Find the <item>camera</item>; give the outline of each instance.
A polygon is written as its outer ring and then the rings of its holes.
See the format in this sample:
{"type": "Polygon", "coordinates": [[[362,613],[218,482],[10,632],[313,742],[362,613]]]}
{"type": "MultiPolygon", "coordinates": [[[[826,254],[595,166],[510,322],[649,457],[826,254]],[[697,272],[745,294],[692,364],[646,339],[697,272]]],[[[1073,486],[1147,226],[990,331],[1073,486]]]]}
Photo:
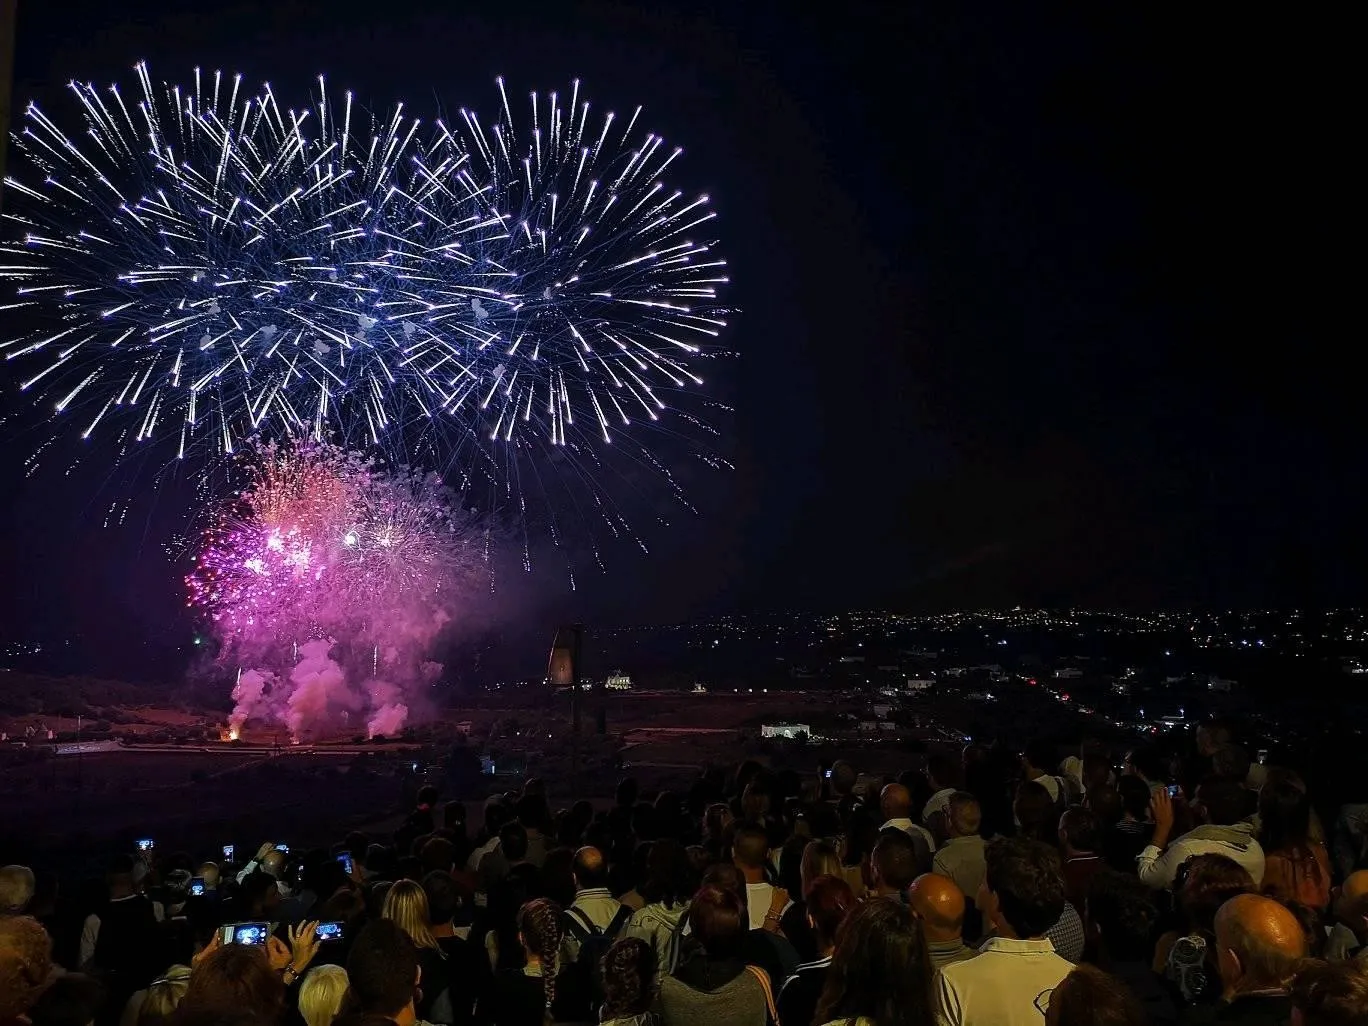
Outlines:
{"type": "Polygon", "coordinates": [[[225,861],[230,863],[234,861],[235,855],[235,844],[226,844],[222,846],[222,856],[225,861]]]}
{"type": "Polygon", "coordinates": [[[192,896],[203,896],[205,892],[205,884],[202,877],[195,877],[191,879],[189,887],[189,894],[192,896]]]}
{"type": "Polygon", "coordinates": [[[1267,765],[1268,750],[1262,749],[1257,751],[1257,763],[1260,765],[1267,765]]]}
{"type": "Polygon", "coordinates": [[[354,863],[352,855],[346,851],[335,856],[335,860],[340,864],[345,872],[350,876],[354,871],[354,863]]]}
{"type": "Polygon", "coordinates": [[[1167,792],[1170,798],[1179,798],[1182,794],[1182,789],[1180,785],[1176,784],[1171,784],[1167,786],[1167,792]]]}
{"type": "Polygon", "coordinates": [[[274,846],[275,850],[285,854],[290,854],[290,848],[288,844],[284,843],[276,843],[274,846]]]}
{"type": "Polygon", "coordinates": [[[148,852],[154,849],[154,840],[150,838],[137,840],[137,848],[139,852],[148,852]]]}

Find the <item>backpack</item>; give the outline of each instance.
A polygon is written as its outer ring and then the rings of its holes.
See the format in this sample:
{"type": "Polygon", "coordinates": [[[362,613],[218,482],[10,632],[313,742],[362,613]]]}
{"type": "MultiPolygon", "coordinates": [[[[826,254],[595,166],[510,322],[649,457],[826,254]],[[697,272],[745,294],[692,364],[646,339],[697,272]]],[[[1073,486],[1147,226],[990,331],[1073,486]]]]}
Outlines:
{"type": "Polygon", "coordinates": [[[579,945],[576,961],[562,969],[562,973],[569,974],[574,993],[592,995],[595,1006],[603,1001],[604,997],[599,962],[632,916],[632,909],[625,906],[620,907],[606,928],[600,930],[581,909],[571,906],[564,911],[562,925],[563,931],[577,940],[579,945]]]}

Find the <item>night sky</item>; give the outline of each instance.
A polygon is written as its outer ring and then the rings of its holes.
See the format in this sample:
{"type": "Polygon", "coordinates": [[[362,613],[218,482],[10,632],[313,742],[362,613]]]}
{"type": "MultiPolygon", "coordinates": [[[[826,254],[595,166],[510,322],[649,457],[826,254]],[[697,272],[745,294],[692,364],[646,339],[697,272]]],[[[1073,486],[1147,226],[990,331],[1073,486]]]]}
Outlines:
{"type": "MultiPolygon", "coordinates": [[[[1354,134],[1346,31],[1293,11],[1262,23],[1246,8],[1236,21],[1088,9],[1043,13],[1014,3],[927,13],[907,4],[678,4],[671,15],[605,3],[522,4],[77,2],[21,4],[14,107],[35,96],[68,114],[58,86],[70,77],[130,81],[133,61],[147,58],[156,77],[185,79],[195,65],[240,72],[294,99],[322,72],[373,107],[491,106],[497,73],[521,90],[561,88],[578,76],[597,105],[645,105],[649,126],[686,147],[679,185],[712,195],[740,313],[725,340],[738,355],[717,386],[737,412],[725,426],[737,471],[690,479],[699,514],[652,533],[649,558],[628,547],[609,552],[609,573],[581,572],[573,596],[553,556],[529,577],[507,575],[482,615],[514,623],[574,614],[597,622],[677,619],[739,609],[1095,603],[1127,606],[1336,603],[1363,598],[1361,320],[1347,298],[1358,250],[1347,187],[1354,134]]],[[[8,439],[0,472],[0,562],[9,635],[65,623],[117,645],[175,626],[182,570],[161,552],[184,507],[144,494],[121,528],[101,527],[109,497],[137,479],[93,464],[23,479],[20,464],[41,434],[8,439]]],[[[7,375],[3,410],[21,404],[7,375]]]]}

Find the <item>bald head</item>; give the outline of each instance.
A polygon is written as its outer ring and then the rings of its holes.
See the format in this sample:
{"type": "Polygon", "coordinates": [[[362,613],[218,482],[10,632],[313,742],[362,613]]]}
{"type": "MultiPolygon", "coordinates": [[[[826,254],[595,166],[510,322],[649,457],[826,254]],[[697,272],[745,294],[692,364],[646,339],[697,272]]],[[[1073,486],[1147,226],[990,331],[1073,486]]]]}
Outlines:
{"type": "Polygon", "coordinates": [[[952,879],[933,873],[927,873],[915,878],[908,891],[909,902],[914,912],[922,921],[927,940],[932,941],[951,940],[960,938],[965,910],[965,897],[952,879]]]}
{"type": "Polygon", "coordinates": [[[1368,870],[1359,870],[1348,875],[1338,890],[1333,909],[1335,917],[1361,937],[1368,936],[1368,870]]]}
{"type": "Polygon", "coordinates": [[[272,849],[261,861],[261,868],[271,876],[279,879],[283,872],[286,861],[286,855],[277,849],[272,849]]]}
{"type": "Polygon", "coordinates": [[[885,821],[897,818],[910,818],[911,804],[910,792],[906,786],[894,783],[885,786],[882,790],[880,796],[880,808],[885,821]]]}
{"type": "Polygon", "coordinates": [[[1244,991],[1282,987],[1295,971],[1297,963],[1306,956],[1306,937],[1298,920],[1286,907],[1270,898],[1253,894],[1240,894],[1226,901],[1216,914],[1215,927],[1220,973],[1227,997],[1244,991]]]}
{"type": "Polygon", "coordinates": [[[607,878],[607,866],[602,852],[595,847],[583,846],[576,851],[573,862],[573,872],[577,887],[582,890],[594,889],[606,886],[607,878]]]}

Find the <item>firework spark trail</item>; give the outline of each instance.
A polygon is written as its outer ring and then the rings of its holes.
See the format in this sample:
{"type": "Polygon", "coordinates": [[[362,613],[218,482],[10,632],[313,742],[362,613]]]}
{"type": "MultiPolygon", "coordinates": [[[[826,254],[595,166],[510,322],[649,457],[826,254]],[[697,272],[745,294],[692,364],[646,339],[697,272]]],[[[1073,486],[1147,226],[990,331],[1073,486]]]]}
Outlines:
{"type": "MultiPolygon", "coordinates": [[[[524,510],[517,467],[553,463],[587,470],[561,476],[568,507],[602,510],[614,533],[622,527],[600,467],[616,445],[644,468],[665,421],[686,410],[727,319],[717,294],[727,281],[726,262],[714,253],[707,195],[689,197],[663,179],[683,150],[638,127],[640,107],[628,117],[591,110],[576,81],[569,96],[531,94],[531,129],[516,127],[503,82],[493,122],[466,108],[450,121],[423,122],[402,108],[373,117],[320,82],[309,105],[282,108],[268,84],[253,94],[237,76],[195,74],[194,86],[156,85],[141,63],[135,90],[69,83],[85,124],[72,131],[30,103],[14,140],[32,170],[6,179],[12,205],[0,276],[16,283],[12,306],[53,314],[31,331],[0,339],[0,354],[21,368],[20,385],[78,423],[83,438],[126,428],[140,444],[166,442],[180,458],[232,453],[252,436],[313,435],[406,458],[421,449],[507,497],[506,507],[524,510]]],[[[661,485],[678,496],[676,480],[665,474],[661,485]]],[[[698,420],[678,421],[687,435],[698,420]]]]}
{"type": "Polygon", "coordinates": [[[387,472],[358,454],[330,444],[308,441],[279,445],[248,440],[241,455],[250,479],[245,489],[215,512],[187,581],[191,603],[209,615],[224,664],[242,668],[235,691],[234,729],[251,716],[280,720],[296,734],[364,714],[372,733],[391,733],[407,717],[415,687],[430,682],[442,668],[428,659],[435,638],[460,614],[460,604],[484,563],[488,535],[436,477],[401,468],[387,472]]]}

